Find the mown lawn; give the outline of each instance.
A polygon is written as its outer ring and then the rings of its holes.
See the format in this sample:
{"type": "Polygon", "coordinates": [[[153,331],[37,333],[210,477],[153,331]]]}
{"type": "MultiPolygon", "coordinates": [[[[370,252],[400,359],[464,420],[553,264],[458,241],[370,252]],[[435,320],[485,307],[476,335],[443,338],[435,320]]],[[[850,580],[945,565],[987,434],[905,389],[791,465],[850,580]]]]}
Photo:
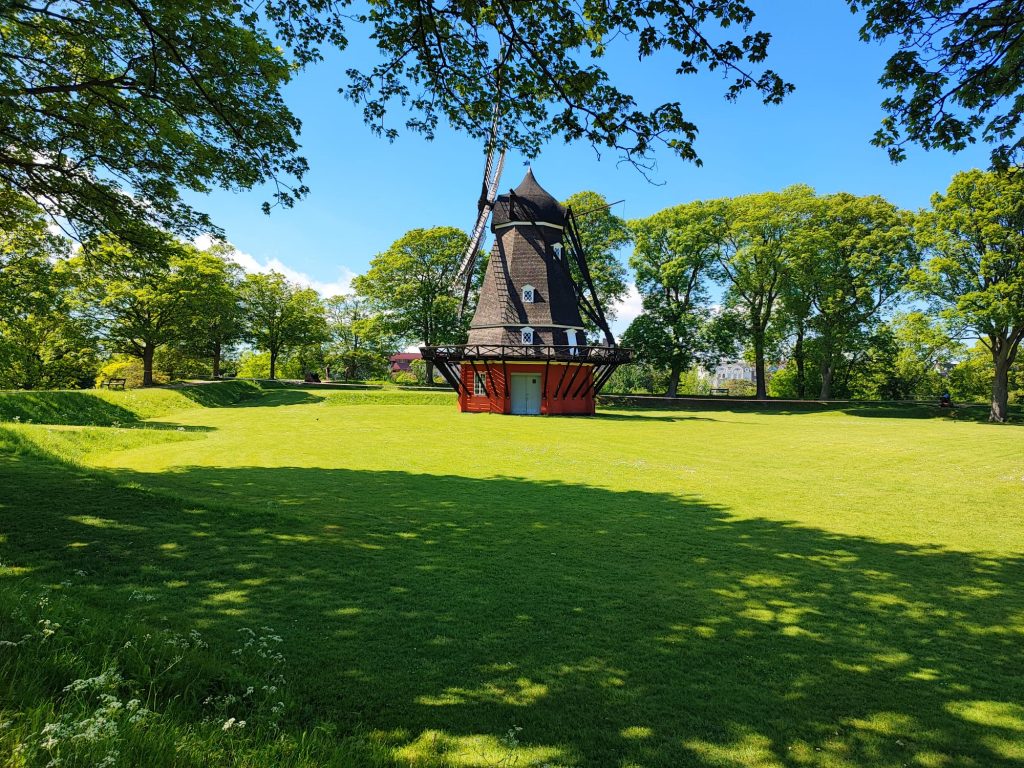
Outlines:
{"type": "MultiPolygon", "coordinates": [[[[605,411],[591,420],[458,415],[449,396],[435,394],[240,390],[225,394],[109,393],[87,420],[60,414],[83,405],[33,403],[34,422],[0,426],[0,763],[108,765],[573,766],[1021,766],[1024,754],[1024,428],[853,410],[802,413],[605,411]],[[38,421],[113,424],[120,426],[59,426],[38,421]]],[[[0,410],[9,420],[20,406],[0,399],[0,410]]]]}

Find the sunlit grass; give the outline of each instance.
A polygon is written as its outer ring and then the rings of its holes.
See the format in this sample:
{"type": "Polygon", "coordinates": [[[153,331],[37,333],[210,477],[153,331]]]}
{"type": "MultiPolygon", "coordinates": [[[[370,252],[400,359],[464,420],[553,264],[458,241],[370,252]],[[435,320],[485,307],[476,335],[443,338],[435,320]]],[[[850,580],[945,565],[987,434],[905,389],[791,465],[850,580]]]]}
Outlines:
{"type": "MultiPolygon", "coordinates": [[[[1024,759],[1024,593],[1024,428],[855,412],[606,412],[595,419],[537,419],[457,414],[449,395],[276,389],[247,399],[210,388],[206,407],[162,394],[139,405],[108,395],[129,414],[118,427],[0,424],[0,640],[17,644],[0,648],[0,761],[44,766],[53,754],[38,747],[47,722],[85,722],[97,712],[99,692],[71,698],[64,688],[116,668],[123,681],[107,692],[125,706],[136,695],[153,714],[144,727],[124,721],[111,739],[75,753],[68,730],[63,764],[94,765],[113,754],[111,765],[652,766],[1012,766],[1024,759]],[[280,638],[282,706],[242,695],[277,673],[238,657],[241,630],[280,638]],[[164,641],[194,633],[202,640],[166,677],[153,678],[175,658],[164,641]],[[139,658],[124,649],[148,643],[139,658]]],[[[69,424],[56,403],[35,410],[69,424]]]]}

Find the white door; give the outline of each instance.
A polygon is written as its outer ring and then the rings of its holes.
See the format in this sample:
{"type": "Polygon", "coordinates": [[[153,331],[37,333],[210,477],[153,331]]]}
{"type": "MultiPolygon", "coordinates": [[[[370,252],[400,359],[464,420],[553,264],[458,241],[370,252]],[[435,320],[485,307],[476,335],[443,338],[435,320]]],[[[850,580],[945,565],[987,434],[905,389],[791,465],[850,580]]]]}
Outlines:
{"type": "Polygon", "coordinates": [[[511,413],[522,415],[536,415],[541,413],[541,374],[511,374],[511,413]]]}

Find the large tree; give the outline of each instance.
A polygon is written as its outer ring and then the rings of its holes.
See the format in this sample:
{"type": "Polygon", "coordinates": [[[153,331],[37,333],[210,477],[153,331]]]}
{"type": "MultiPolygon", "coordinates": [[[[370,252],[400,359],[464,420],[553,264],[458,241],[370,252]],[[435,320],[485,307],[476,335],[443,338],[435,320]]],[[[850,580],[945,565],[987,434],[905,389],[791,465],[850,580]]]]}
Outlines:
{"type": "Polygon", "coordinates": [[[13,194],[0,205],[0,351],[0,388],[62,388],[89,386],[95,373],[97,356],[87,319],[72,311],[73,281],[66,262],[69,251],[68,241],[48,231],[42,211],[26,198],[13,194]]]}
{"type": "Polygon", "coordinates": [[[275,380],[278,360],[281,355],[300,347],[322,343],[327,340],[327,329],[323,303],[316,291],[290,283],[279,273],[273,272],[266,274],[248,274],[240,286],[243,309],[247,324],[246,335],[256,348],[269,353],[269,378],[275,380]]]}
{"type": "Polygon", "coordinates": [[[199,309],[206,276],[202,267],[205,257],[195,248],[165,236],[160,246],[143,250],[106,234],[88,242],[71,263],[78,275],[82,307],[95,320],[107,348],[139,358],[143,363],[143,386],[153,385],[153,361],[156,350],[168,344],[183,342],[188,336],[193,316],[199,309]]]}
{"type": "Polygon", "coordinates": [[[991,421],[1004,422],[1008,417],[1009,372],[1015,361],[1024,336],[1024,171],[1012,170],[1001,174],[973,170],[955,175],[946,193],[933,195],[931,210],[921,214],[918,221],[918,238],[928,257],[914,277],[914,284],[919,293],[931,302],[934,310],[950,324],[954,335],[974,334],[990,351],[994,371],[990,417],[991,421]]]}
{"type": "MultiPolygon", "coordinates": [[[[562,203],[570,207],[574,213],[580,240],[599,301],[609,322],[615,318],[614,306],[627,295],[626,269],[616,254],[631,241],[631,233],[626,221],[612,213],[607,200],[601,194],[591,191],[582,191],[571,196],[562,203]]],[[[573,279],[579,284],[584,280],[575,261],[569,260],[573,279]]],[[[601,331],[585,316],[584,322],[588,330],[594,334],[601,331]]]]}
{"type": "Polygon", "coordinates": [[[814,313],[809,322],[816,334],[815,344],[821,376],[820,399],[830,400],[837,364],[868,344],[875,325],[880,321],[882,311],[893,304],[903,292],[916,257],[913,235],[913,216],[877,196],[858,197],[845,192],[817,198],[810,208],[811,217],[790,236],[798,245],[793,254],[793,264],[787,282],[799,287],[783,291],[805,297],[814,313]]]}
{"type": "MultiPolygon", "coordinates": [[[[465,233],[453,227],[436,227],[431,229],[414,229],[392,244],[390,248],[374,257],[367,272],[353,280],[353,287],[358,295],[368,299],[374,312],[380,315],[388,330],[405,343],[417,343],[427,346],[464,341],[465,325],[458,317],[459,302],[452,287],[469,240],[465,233]]],[[[428,361],[427,380],[432,381],[433,367],[428,361]]]]}
{"type": "Polygon", "coordinates": [[[766,354],[771,335],[771,326],[778,303],[792,270],[800,240],[800,232],[807,227],[814,201],[814,191],[805,185],[794,185],[782,191],[749,195],[731,199],[726,207],[727,222],[723,239],[724,245],[719,254],[719,264],[726,283],[725,303],[742,321],[741,327],[744,338],[753,350],[756,376],[756,398],[767,399],[766,354]]]}
{"type": "Polygon", "coordinates": [[[674,397],[677,392],[680,374],[696,361],[705,337],[702,330],[709,318],[708,283],[725,236],[724,201],[699,201],[666,209],[646,219],[630,222],[636,246],[629,263],[635,274],[636,284],[643,301],[643,312],[628,328],[623,340],[626,345],[636,348],[640,358],[669,370],[667,396],[674,397]]]}
{"type": "Polygon", "coordinates": [[[154,237],[148,225],[181,233],[217,230],[208,217],[194,210],[178,193],[182,189],[203,193],[214,187],[235,189],[270,183],[273,198],[264,205],[290,205],[306,191],[301,182],[307,163],[296,153],[299,122],[284,104],[281,92],[297,65],[318,57],[309,35],[327,37],[330,27],[305,20],[306,38],[287,34],[292,6],[306,15],[333,4],[316,0],[273,0],[266,4],[209,0],[198,7],[175,0],[19,0],[0,7],[0,83],[0,183],[40,202],[55,219],[85,235],[109,231],[131,240],[154,237]],[[287,56],[264,29],[268,20],[292,50],[287,56]]]}
{"type": "Polygon", "coordinates": [[[351,380],[371,376],[384,370],[388,355],[393,346],[394,340],[382,318],[374,312],[370,300],[354,295],[343,295],[333,297],[325,302],[329,330],[331,338],[326,353],[330,367],[340,369],[342,378],[351,380]]]}
{"type": "Polygon", "coordinates": [[[1024,162],[1024,133],[1021,129],[1024,106],[1024,2],[1017,0],[846,0],[853,10],[866,13],[861,35],[864,40],[896,39],[897,49],[888,60],[880,82],[890,93],[882,103],[887,113],[873,143],[887,149],[893,161],[903,160],[907,143],[915,143],[923,147],[959,151],[979,139],[992,145],[992,165],[1001,168],[1024,162]]]}
{"type": "Polygon", "coordinates": [[[194,254],[195,269],[199,272],[200,286],[193,302],[194,307],[183,346],[190,353],[208,358],[211,362],[212,378],[220,377],[222,356],[229,347],[243,338],[245,328],[240,291],[242,276],[242,268],[229,258],[233,248],[226,244],[218,243],[207,251],[194,254]]]}

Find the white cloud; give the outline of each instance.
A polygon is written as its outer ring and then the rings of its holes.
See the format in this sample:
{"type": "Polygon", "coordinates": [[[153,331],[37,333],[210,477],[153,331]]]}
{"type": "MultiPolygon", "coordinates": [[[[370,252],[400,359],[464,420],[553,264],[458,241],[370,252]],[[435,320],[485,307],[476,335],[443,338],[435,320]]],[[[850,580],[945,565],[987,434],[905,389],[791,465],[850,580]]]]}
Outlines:
{"type": "Polygon", "coordinates": [[[636,317],[643,312],[642,299],[635,285],[630,283],[625,297],[612,305],[612,309],[615,315],[615,319],[611,324],[613,331],[619,336],[636,317]]]}
{"type": "MultiPolygon", "coordinates": [[[[306,273],[293,269],[275,257],[261,263],[255,256],[232,247],[230,258],[238,264],[248,273],[261,273],[278,272],[291,282],[312,288],[326,298],[350,292],[350,284],[356,273],[346,267],[339,268],[337,279],[332,281],[322,281],[314,279],[306,273]]],[[[202,251],[211,247],[214,241],[210,235],[204,234],[195,238],[193,244],[202,251]]]]}

